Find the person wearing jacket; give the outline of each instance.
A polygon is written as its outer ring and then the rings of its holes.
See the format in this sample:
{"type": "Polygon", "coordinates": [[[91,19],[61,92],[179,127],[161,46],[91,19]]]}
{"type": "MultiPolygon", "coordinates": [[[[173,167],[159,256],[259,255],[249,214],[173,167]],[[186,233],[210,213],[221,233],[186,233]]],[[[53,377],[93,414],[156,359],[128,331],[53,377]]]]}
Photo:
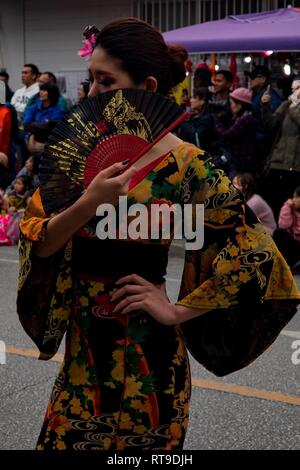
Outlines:
{"type": "Polygon", "coordinates": [[[11,99],[11,103],[15,108],[17,112],[19,121],[19,123],[22,119],[25,108],[28,102],[32,96],[39,92],[39,86],[37,80],[39,73],[38,67],[33,64],[25,64],[22,71],[22,81],[25,86],[15,91],[15,92],[11,99]]]}
{"type": "Polygon", "coordinates": [[[278,228],[273,235],[274,240],[291,268],[300,261],[300,185],[295,190],[292,198],[288,199],[283,205],[280,212],[278,223],[278,228]]]}
{"type": "Polygon", "coordinates": [[[205,87],[200,87],[194,91],[194,94],[190,101],[191,108],[191,112],[189,120],[182,123],[179,129],[178,134],[182,140],[192,143],[203,150],[204,150],[211,154],[212,145],[214,136],[214,120],[211,114],[209,113],[207,108],[209,96],[209,90],[205,87]]]}
{"type": "Polygon", "coordinates": [[[277,132],[272,129],[267,129],[263,126],[261,111],[261,99],[266,90],[268,90],[270,95],[270,104],[273,112],[279,107],[282,102],[282,98],[275,89],[270,86],[270,70],[265,65],[257,65],[251,72],[247,71],[244,74],[250,78],[250,87],[252,91],[252,98],[253,112],[256,119],[256,133],[255,138],[256,142],[257,162],[257,169],[259,173],[262,169],[266,158],[269,154],[277,132]]]}
{"type": "MultiPolygon", "coordinates": [[[[230,153],[234,162],[236,170],[236,173],[249,172],[254,174],[256,170],[255,149],[255,139],[256,121],[252,111],[252,92],[245,88],[238,88],[230,94],[230,105],[234,118],[233,124],[228,129],[223,125],[220,120],[216,119],[215,124],[215,131],[218,138],[222,139],[224,148],[230,153]]],[[[230,177],[234,176],[232,173],[230,177]]]]}
{"type": "Polygon", "coordinates": [[[265,196],[272,208],[276,217],[278,215],[283,202],[289,198],[291,188],[298,186],[300,179],[300,99],[298,104],[290,97],[280,105],[276,111],[272,113],[271,96],[267,89],[261,99],[262,122],[267,129],[276,129],[278,134],[277,139],[270,153],[266,168],[268,172],[267,186],[265,196]]]}
{"type": "Polygon", "coordinates": [[[23,124],[34,122],[39,122],[39,123],[51,121],[58,121],[64,118],[64,113],[58,105],[59,95],[59,90],[57,86],[53,84],[49,83],[44,84],[40,85],[40,95],[39,100],[28,108],[25,115],[23,119],[23,124]]]}

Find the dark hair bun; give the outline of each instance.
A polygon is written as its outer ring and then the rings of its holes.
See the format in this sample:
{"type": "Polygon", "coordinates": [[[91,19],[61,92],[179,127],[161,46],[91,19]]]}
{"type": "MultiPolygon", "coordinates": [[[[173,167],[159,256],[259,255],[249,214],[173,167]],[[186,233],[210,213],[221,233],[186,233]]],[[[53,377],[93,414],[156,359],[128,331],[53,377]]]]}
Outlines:
{"type": "Polygon", "coordinates": [[[169,53],[172,61],[171,71],[172,75],[173,83],[173,87],[180,83],[184,80],[186,76],[186,72],[185,63],[188,58],[188,54],[186,49],[180,45],[176,44],[173,44],[168,46],[169,53]]]}

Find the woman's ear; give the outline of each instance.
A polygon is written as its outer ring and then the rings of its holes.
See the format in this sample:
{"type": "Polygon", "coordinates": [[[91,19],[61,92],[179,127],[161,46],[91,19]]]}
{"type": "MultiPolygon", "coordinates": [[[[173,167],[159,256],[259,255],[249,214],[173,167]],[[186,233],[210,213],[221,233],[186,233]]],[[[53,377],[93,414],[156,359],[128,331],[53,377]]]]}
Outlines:
{"type": "Polygon", "coordinates": [[[146,90],[152,92],[156,92],[158,87],[158,83],[156,78],[152,76],[150,76],[146,78],[145,82],[146,90]]]}

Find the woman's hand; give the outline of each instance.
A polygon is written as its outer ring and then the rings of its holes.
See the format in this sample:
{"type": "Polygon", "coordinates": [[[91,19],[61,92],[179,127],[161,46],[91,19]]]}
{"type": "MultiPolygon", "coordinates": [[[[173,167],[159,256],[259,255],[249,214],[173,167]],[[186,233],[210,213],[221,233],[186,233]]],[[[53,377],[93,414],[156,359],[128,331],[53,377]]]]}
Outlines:
{"type": "Polygon", "coordinates": [[[133,274],[119,279],[115,284],[122,286],[112,295],[111,300],[113,302],[119,301],[112,312],[116,313],[127,314],[138,310],[142,310],[150,314],[157,321],[165,325],[173,325],[178,323],[176,308],[176,306],[170,303],[166,296],[165,289],[155,285],[149,282],[140,276],[133,274]]]}
{"type": "Polygon", "coordinates": [[[118,301],[113,311],[122,314],[127,314],[138,310],[142,310],[148,313],[157,321],[165,325],[176,325],[197,317],[207,312],[207,310],[193,308],[189,308],[179,305],[174,305],[170,303],[166,295],[165,286],[156,286],[136,274],[132,274],[119,279],[115,284],[123,286],[114,293],[111,298],[112,303],[118,301]]]}
{"type": "Polygon", "coordinates": [[[119,196],[126,196],[128,192],[129,182],[137,170],[133,167],[127,168],[129,162],[128,161],[114,164],[104,170],[100,171],[96,177],[92,181],[83,195],[82,200],[86,206],[87,209],[92,217],[96,215],[96,211],[98,206],[103,203],[109,203],[113,205],[117,205],[119,201],[119,196]]]}
{"type": "Polygon", "coordinates": [[[126,165],[121,163],[117,163],[100,172],[93,180],[81,197],[72,205],[60,213],[51,218],[47,226],[46,237],[44,241],[40,242],[35,242],[35,254],[40,257],[49,257],[55,253],[82,227],[92,218],[96,215],[96,212],[99,205],[104,203],[117,204],[119,196],[127,194],[130,180],[137,170],[133,166],[125,171],[126,165]],[[123,169],[124,173],[120,174],[123,169]]]}

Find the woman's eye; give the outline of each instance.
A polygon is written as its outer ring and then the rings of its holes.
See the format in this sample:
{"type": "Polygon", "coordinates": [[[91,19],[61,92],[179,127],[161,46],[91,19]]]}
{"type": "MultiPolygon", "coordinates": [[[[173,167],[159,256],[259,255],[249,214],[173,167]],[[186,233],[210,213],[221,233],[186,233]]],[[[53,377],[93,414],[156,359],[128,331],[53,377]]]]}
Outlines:
{"type": "Polygon", "coordinates": [[[107,87],[109,86],[113,83],[112,80],[106,79],[102,79],[104,80],[101,80],[98,82],[99,84],[105,86],[103,87],[107,87]]]}

